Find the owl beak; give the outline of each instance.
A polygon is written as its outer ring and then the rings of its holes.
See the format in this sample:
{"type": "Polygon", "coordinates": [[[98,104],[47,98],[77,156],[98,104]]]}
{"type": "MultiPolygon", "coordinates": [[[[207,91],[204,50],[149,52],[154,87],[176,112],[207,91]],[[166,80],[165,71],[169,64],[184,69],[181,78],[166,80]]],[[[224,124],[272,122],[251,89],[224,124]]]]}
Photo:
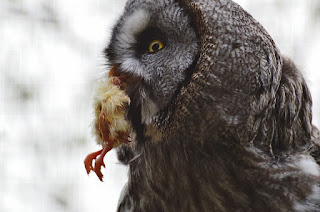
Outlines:
{"type": "Polygon", "coordinates": [[[120,85],[120,88],[124,90],[125,90],[126,81],[125,83],[125,81],[126,75],[120,73],[119,69],[119,65],[117,64],[116,64],[112,66],[109,72],[108,76],[111,77],[115,77],[115,82],[114,80],[115,84],[120,85]]]}
{"type": "Polygon", "coordinates": [[[119,64],[116,64],[112,66],[109,72],[109,77],[119,77],[120,76],[118,71],[117,70],[119,66],[119,64]]]}
{"type": "Polygon", "coordinates": [[[121,88],[126,88],[128,84],[129,85],[134,85],[140,81],[141,79],[142,78],[132,75],[134,74],[128,73],[120,69],[120,64],[114,64],[111,68],[108,75],[110,77],[117,77],[121,82],[120,84],[121,88]]]}

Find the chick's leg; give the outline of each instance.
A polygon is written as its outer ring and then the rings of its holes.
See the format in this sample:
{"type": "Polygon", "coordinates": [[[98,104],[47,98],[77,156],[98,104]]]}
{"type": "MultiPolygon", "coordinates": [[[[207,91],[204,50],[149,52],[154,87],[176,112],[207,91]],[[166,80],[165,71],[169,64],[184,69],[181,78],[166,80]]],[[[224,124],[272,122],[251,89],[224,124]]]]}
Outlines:
{"type": "Polygon", "coordinates": [[[113,141],[111,142],[109,141],[101,151],[100,155],[99,156],[95,161],[95,165],[93,169],[93,170],[96,174],[100,180],[101,181],[103,181],[103,174],[101,172],[101,166],[105,167],[105,165],[103,161],[104,157],[108,151],[109,152],[113,147],[113,141]]]}
{"type": "Polygon", "coordinates": [[[97,158],[98,154],[99,156],[103,150],[102,148],[101,150],[100,150],[96,152],[91,153],[88,155],[86,157],[84,161],[85,168],[87,172],[88,175],[91,171],[92,170],[94,170],[92,165],[92,161],[97,158]]]}

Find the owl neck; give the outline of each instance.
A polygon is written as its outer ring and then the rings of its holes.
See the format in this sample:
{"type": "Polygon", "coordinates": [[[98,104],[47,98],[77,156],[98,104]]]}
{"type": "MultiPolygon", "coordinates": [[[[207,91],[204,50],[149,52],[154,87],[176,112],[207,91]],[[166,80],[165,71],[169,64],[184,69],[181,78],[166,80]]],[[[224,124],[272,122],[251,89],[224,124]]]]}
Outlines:
{"type": "Polygon", "coordinates": [[[266,197],[257,191],[257,187],[264,188],[268,188],[271,181],[267,172],[263,167],[265,160],[252,152],[236,145],[207,146],[191,145],[193,144],[182,145],[175,141],[157,145],[144,143],[141,155],[130,163],[130,170],[128,188],[128,193],[133,199],[132,205],[139,210],[153,211],[151,209],[160,209],[164,211],[207,211],[209,208],[215,211],[233,210],[237,209],[240,205],[248,205],[248,200],[255,202],[255,206],[257,210],[276,209],[264,201],[266,197]]]}

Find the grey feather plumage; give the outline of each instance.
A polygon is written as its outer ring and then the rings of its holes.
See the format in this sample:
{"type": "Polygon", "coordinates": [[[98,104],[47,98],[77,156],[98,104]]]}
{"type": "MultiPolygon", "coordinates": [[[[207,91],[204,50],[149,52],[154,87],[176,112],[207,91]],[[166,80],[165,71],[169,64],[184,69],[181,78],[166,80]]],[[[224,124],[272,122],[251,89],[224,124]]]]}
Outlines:
{"type": "Polygon", "coordinates": [[[111,64],[119,64],[119,72],[137,80],[133,83],[129,83],[126,90],[132,101],[127,116],[134,128],[134,143],[122,145],[118,150],[118,158],[125,164],[129,165],[129,180],[122,194],[119,204],[119,211],[292,211],[320,211],[320,153],[319,148],[320,138],[318,129],[312,125],[311,97],[304,78],[291,60],[282,56],[271,37],[261,25],[237,4],[229,0],[129,0],[123,14],[114,29],[111,41],[105,52],[111,64]],[[150,37],[165,40],[165,47],[154,55],[144,51],[144,44],[150,37]]]}

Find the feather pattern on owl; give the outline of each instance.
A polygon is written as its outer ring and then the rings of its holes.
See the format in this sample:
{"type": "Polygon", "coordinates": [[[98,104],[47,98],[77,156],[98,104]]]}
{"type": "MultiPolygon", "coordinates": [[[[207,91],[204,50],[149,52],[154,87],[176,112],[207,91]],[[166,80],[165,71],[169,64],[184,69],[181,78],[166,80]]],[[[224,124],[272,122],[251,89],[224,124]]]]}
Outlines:
{"type": "Polygon", "coordinates": [[[112,37],[105,53],[109,64],[118,68],[113,71],[113,76],[125,76],[125,90],[131,101],[126,111],[126,118],[132,126],[134,140],[129,144],[122,144],[117,148],[119,160],[129,166],[129,180],[122,193],[119,203],[118,211],[320,211],[320,170],[319,131],[312,125],[311,96],[303,76],[291,60],[282,56],[274,41],[262,26],[249,14],[237,4],[230,0],[129,0],[122,15],[113,30],[112,37]]]}

